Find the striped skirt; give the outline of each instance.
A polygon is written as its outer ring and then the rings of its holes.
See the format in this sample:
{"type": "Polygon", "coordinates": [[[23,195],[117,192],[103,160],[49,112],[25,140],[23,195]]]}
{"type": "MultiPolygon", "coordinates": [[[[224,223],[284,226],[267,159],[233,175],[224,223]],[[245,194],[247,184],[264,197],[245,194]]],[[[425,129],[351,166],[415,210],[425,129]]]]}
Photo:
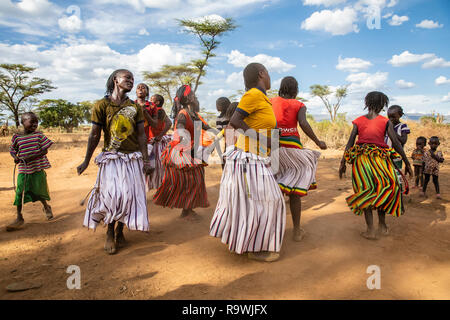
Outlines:
{"type": "Polygon", "coordinates": [[[205,170],[200,160],[191,157],[191,152],[187,149],[179,148],[180,144],[176,145],[173,142],[168,144],[167,148],[163,152],[161,158],[164,169],[164,175],[162,183],[155,193],[153,200],[155,204],[165,207],[173,208],[192,209],[199,207],[205,208],[209,206],[206,189],[205,180],[205,170]]]}
{"type": "Polygon", "coordinates": [[[225,155],[226,161],[221,181],[219,199],[210,226],[210,235],[221,239],[223,243],[228,244],[229,251],[238,253],[268,251],[279,252],[282,244],[286,221],[286,212],[284,198],[271,170],[269,158],[263,158],[251,153],[247,153],[238,149],[228,151],[225,155]]]}
{"type": "Polygon", "coordinates": [[[352,164],[352,181],[354,194],[346,198],[347,203],[353,212],[358,215],[362,215],[365,209],[381,209],[386,213],[397,217],[403,214],[404,210],[402,200],[401,189],[395,166],[391,158],[397,158],[400,156],[391,148],[380,148],[374,145],[366,145],[355,145],[344,154],[345,158],[347,162],[352,164]]]}
{"type": "Polygon", "coordinates": [[[293,194],[301,196],[307,195],[308,190],[316,189],[317,187],[315,176],[317,167],[318,160],[320,156],[320,152],[307,149],[294,148],[280,147],[279,152],[279,171],[274,175],[283,193],[289,195],[293,194]]]}
{"type": "Polygon", "coordinates": [[[147,191],[153,189],[157,189],[162,183],[163,178],[164,174],[164,167],[161,161],[161,157],[162,153],[167,146],[167,145],[171,140],[171,136],[165,134],[160,141],[153,144],[149,144],[148,147],[149,159],[154,170],[150,174],[146,176],[147,191]]]}
{"type": "Polygon", "coordinates": [[[96,184],[90,195],[86,210],[84,221],[84,226],[93,229],[103,220],[105,225],[117,221],[123,222],[129,230],[149,231],[149,226],[145,187],[145,180],[143,172],[143,167],[142,156],[140,152],[136,152],[128,154],[106,152],[102,152],[96,157],[95,162],[99,167],[96,184]]]}

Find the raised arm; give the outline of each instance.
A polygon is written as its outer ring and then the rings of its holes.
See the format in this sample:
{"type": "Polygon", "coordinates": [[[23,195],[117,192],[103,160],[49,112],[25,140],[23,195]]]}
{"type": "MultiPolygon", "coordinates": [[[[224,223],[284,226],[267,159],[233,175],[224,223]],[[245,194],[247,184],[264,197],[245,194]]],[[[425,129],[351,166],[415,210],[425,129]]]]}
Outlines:
{"type": "Polygon", "coordinates": [[[326,143],[324,141],[320,141],[315,134],[308,121],[307,120],[306,115],[307,107],[303,107],[299,110],[298,115],[298,122],[300,126],[303,131],[319,148],[324,150],[327,149],[326,143]]]}
{"type": "Polygon", "coordinates": [[[77,167],[77,171],[78,175],[80,175],[85,171],[88,166],[93,153],[98,145],[99,142],[101,137],[101,131],[102,127],[99,125],[94,123],[93,122],[91,131],[88,140],[88,144],[86,153],[85,158],[83,163],[77,167]]]}

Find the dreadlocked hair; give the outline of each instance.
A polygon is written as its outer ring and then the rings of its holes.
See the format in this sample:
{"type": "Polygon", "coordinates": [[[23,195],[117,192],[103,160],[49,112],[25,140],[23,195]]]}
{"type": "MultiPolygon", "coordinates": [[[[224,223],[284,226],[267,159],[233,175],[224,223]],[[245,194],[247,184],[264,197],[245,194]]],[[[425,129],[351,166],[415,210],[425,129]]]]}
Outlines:
{"type": "Polygon", "coordinates": [[[171,112],[171,118],[174,119],[176,118],[179,112],[182,108],[182,106],[187,106],[187,98],[184,94],[187,87],[187,85],[183,85],[177,90],[175,99],[174,100],[171,112]]]}
{"type": "MultiPolygon", "coordinates": [[[[117,75],[118,74],[124,72],[128,72],[132,73],[129,70],[125,69],[118,69],[114,71],[109,77],[106,84],[106,88],[105,95],[107,96],[111,96],[114,90],[115,85],[114,81],[117,75]]],[[[147,88],[148,89],[148,86],[146,84],[147,88]]],[[[146,91],[148,92],[148,90],[146,91]]]]}
{"type": "Polygon", "coordinates": [[[298,93],[298,84],[297,80],[293,77],[291,76],[287,76],[282,79],[278,93],[279,96],[286,99],[295,99],[298,93]]]}
{"type": "Polygon", "coordinates": [[[156,99],[158,102],[157,106],[160,107],[162,107],[164,104],[164,97],[162,95],[158,94],[154,94],[153,96],[157,98],[156,99]]]}
{"type": "Polygon", "coordinates": [[[397,112],[400,116],[400,117],[404,115],[402,107],[398,105],[393,105],[388,108],[388,113],[395,112],[397,112]]]}
{"type": "Polygon", "coordinates": [[[387,107],[389,103],[389,99],[384,93],[376,91],[374,91],[368,93],[365,98],[365,108],[366,108],[370,111],[375,111],[373,112],[379,113],[386,107],[387,107]]]}
{"type": "Polygon", "coordinates": [[[262,64],[258,63],[251,63],[246,66],[246,67],[243,72],[244,81],[246,90],[249,90],[256,87],[259,79],[259,72],[265,69],[265,68],[262,64]]]}

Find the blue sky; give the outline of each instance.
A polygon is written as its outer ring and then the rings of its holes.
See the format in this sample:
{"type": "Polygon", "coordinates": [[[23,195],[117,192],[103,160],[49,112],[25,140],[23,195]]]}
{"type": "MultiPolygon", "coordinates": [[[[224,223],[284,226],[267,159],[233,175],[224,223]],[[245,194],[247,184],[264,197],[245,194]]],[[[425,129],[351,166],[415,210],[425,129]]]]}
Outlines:
{"type": "Polygon", "coordinates": [[[222,38],[216,57],[211,60],[204,83],[197,92],[201,105],[210,110],[215,110],[215,100],[220,96],[230,96],[243,87],[242,71],[247,63],[255,61],[265,64],[271,74],[272,88],[278,88],[281,79],[288,75],[296,76],[300,84],[301,95],[309,100],[307,106],[312,114],[326,113],[320,100],[309,95],[309,86],[313,84],[326,84],[333,88],[348,84],[349,95],[343,100],[342,111],[354,115],[362,113],[364,95],[371,90],[385,91],[393,103],[400,104],[407,113],[425,113],[434,110],[450,116],[450,2],[446,0],[232,0],[211,1],[205,0],[109,0],[75,1],[25,0],[18,1],[2,0],[0,4],[0,56],[3,63],[26,63],[39,68],[35,74],[52,80],[58,89],[45,95],[46,98],[62,98],[74,102],[101,98],[108,75],[115,69],[125,67],[135,74],[136,84],[140,81],[142,71],[156,71],[164,64],[178,64],[198,57],[200,49],[196,38],[183,33],[176,23],[175,18],[232,17],[240,27],[222,38]],[[368,28],[367,20],[375,22],[379,16],[380,28],[368,28]]]}

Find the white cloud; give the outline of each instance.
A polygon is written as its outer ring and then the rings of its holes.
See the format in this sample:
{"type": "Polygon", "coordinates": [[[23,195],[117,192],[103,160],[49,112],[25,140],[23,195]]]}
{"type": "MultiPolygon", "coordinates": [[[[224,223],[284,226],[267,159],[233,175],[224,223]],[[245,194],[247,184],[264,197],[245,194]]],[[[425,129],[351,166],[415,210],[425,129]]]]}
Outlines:
{"type": "Polygon", "coordinates": [[[403,24],[405,22],[409,20],[409,17],[407,16],[403,16],[393,15],[391,19],[387,22],[392,26],[399,26],[403,24]]]}
{"type": "Polygon", "coordinates": [[[391,0],[387,5],[387,7],[392,7],[396,5],[397,5],[398,1],[399,0],[391,0]]]}
{"type": "Polygon", "coordinates": [[[443,24],[439,24],[438,22],[435,22],[431,20],[424,20],[417,24],[416,23],[416,27],[421,28],[429,29],[442,28],[443,26],[443,24]]]}
{"type": "Polygon", "coordinates": [[[383,16],[381,17],[385,19],[386,19],[392,16],[394,14],[391,12],[389,13],[388,13],[383,16]]]}
{"type": "Polygon", "coordinates": [[[338,64],[336,67],[336,69],[349,72],[358,72],[366,69],[372,66],[372,62],[357,58],[342,58],[339,55],[338,60],[338,64]]]}
{"type": "Polygon", "coordinates": [[[82,22],[80,18],[76,15],[73,15],[69,16],[65,16],[59,19],[58,23],[61,29],[65,31],[75,33],[80,31],[82,27],[82,22]]]}
{"type": "Polygon", "coordinates": [[[450,102],[450,91],[447,95],[442,98],[441,102],[450,102]]]}
{"type": "Polygon", "coordinates": [[[384,88],[388,78],[388,72],[377,72],[373,74],[365,73],[360,73],[350,74],[346,79],[347,82],[351,82],[348,88],[349,93],[355,93],[366,92],[374,90],[381,90],[384,88]]]}
{"type": "Polygon", "coordinates": [[[242,68],[246,67],[249,63],[256,62],[263,64],[267,68],[269,72],[285,72],[295,68],[295,65],[289,64],[283,61],[278,57],[274,57],[263,54],[259,54],[253,57],[247,56],[237,50],[232,50],[228,55],[228,63],[232,64],[233,66],[242,68]]]}
{"type": "Polygon", "coordinates": [[[435,84],[438,85],[450,84],[450,79],[448,79],[444,76],[441,76],[435,79],[435,84]]]}
{"type": "Polygon", "coordinates": [[[358,33],[359,31],[357,24],[357,12],[354,8],[347,7],[342,10],[338,9],[333,11],[329,10],[324,10],[315,12],[301,24],[301,29],[313,31],[324,31],[332,34],[333,35],[344,35],[353,32],[358,33]]]}
{"type": "Polygon", "coordinates": [[[425,60],[435,57],[435,55],[433,54],[428,53],[422,54],[415,54],[409,52],[409,51],[405,51],[399,55],[394,55],[391,60],[387,61],[393,66],[396,67],[400,67],[424,61],[425,60]]]}
{"type": "Polygon", "coordinates": [[[149,33],[145,28],[141,28],[138,33],[139,35],[143,36],[147,36],[151,35],[149,33]]]}
{"type": "Polygon", "coordinates": [[[229,75],[226,80],[226,83],[232,88],[230,89],[238,90],[242,90],[246,87],[245,86],[243,78],[243,71],[239,71],[241,72],[234,72],[229,75]]]}
{"type": "Polygon", "coordinates": [[[422,66],[422,68],[426,69],[435,68],[439,68],[450,67],[450,61],[447,61],[442,58],[439,58],[437,57],[425,63],[422,66]]]}
{"type": "Polygon", "coordinates": [[[339,4],[344,3],[347,1],[345,0],[303,0],[303,5],[316,6],[318,6],[323,5],[327,7],[339,4]]]}
{"type": "Polygon", "coordinates": [[[400,79],[402,80],[398,80],[395,82],[397,86],[401,89],[407,89],[415,87],[415,84],[412,82],[408,82],[404,80],[400,79]]]}

